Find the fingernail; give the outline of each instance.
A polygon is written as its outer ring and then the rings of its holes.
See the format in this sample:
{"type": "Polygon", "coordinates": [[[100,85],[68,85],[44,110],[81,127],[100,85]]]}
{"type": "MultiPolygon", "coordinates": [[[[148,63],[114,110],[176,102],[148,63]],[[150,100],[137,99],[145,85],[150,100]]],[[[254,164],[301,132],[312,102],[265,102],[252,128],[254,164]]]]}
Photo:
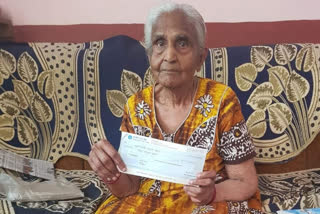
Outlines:
{"type": "Polygon", "coordinates": [[[118,179],[115,177],[112,178],[114,181],[118,179]]]}
{"type": "Polygon", "coordinates": [[[107,177],[107,181],[110,181],[112,179],[108,178],[107,177]]]}
{"type": "Polygon", "coordinates": [[[122,167],[122,171],[126,171],[127,170],[125,166],[123,169],[122,167]]]}
{"type": "Polygon", "coordinates": [[[119,177],[121,175],[118,173],[116,173],[116,176],[119,177]]]}

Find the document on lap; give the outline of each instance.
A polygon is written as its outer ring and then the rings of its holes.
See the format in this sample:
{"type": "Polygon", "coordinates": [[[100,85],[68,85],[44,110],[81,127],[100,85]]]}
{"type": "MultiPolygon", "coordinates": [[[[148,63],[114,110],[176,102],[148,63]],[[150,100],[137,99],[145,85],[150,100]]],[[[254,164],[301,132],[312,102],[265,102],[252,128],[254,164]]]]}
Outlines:
{"type": "Polygon", "coordinates": [[[127,169],[124,173],[160,180],[174,183],[187,184],[190,180],[195,179],[197,174],[203,171],[203,168],[207,152],[207,149],[198,148],[179,144],[133,134],[124,132],[122,132],[119,153],[122,159],[126,165],[127,169]]]}

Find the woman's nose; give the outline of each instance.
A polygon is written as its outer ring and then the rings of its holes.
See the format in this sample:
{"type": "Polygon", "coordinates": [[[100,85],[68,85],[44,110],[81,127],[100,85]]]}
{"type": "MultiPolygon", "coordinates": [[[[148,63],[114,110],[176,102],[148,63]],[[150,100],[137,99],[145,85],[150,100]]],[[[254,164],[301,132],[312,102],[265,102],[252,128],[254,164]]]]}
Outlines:
{"type": "Polygon", "coordinates": [[[165,51],[164,60],[168,62],[175,62],[177,58],[176,51],[175,47],[172,45],[168,45],[165,51]]]}

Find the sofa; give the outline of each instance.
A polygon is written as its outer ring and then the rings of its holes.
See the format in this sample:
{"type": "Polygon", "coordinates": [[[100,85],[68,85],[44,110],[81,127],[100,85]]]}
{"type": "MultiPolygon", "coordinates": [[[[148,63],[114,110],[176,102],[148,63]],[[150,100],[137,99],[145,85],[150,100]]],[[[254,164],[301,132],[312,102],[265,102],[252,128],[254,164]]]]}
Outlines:
{"type": "MultiPolygon", "coordinates": [[[[88,164],[87,159],[91,146],[102,138],[107,138],[118,150],[120,135],[119,129],[124,106],[129,96],[153,83],[143,43],[127,36],[119,35],[105,40],[80,43],[20,43],[4,42],[0,44],[0,148],[27,157],[50,161],[55,164],[56,174],[64,177],[79,187],[84,193],[85,197],[80,199],[36,202],[11,202],[0,196],[0,213],[9,214],[18,213],[92,213],[110,194],[107,188],[95,175],[88,164]]],[[[197,76],[210,78],[228,85],[237,93],[257,154],[255,161],[259,179],[259,186],[263,208],[266,213],[275,213],[279,210],[302,209],[320,207],[320,92],[320,44],[264,44],[253,46],[211,48],[201,70],[196,73],[197,76]]],[[[25,180],[41,183],[40,179],[20,174],[25,180]]],[[[1,169],[1,173],[13,173],[5,169],[1,169]]]]}

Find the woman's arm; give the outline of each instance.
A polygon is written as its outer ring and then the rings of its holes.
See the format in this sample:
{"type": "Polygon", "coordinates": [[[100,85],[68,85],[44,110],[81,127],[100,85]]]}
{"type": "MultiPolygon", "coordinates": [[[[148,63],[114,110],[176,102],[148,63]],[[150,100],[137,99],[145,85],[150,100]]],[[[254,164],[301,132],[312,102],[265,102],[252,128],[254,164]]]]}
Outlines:
{"type": "Polygon", "coordinates": [[[136,193],[138,191],[140,184],[140,179],[139,177],[126,174],[120,172],[117,167],[119,167],[122,171],[126,171],[126,167],[119,154],[110,143],[110,142],[106,140],[102,140],[97,143],[93,145],[91,150],[89,154],[89,158],[88,161],[90,165],[93,170],[100,178],[103,182],[107,184],[109,188],[113,195],[120,198],[136,193]]]}
{"type": "Polygon", "coordinates": [[[217,152],[224,161],[228,179],[216,185],[217,194],[216,197],[216,201],[240,201],[245,200],[252,196],[257,190],[258,182],[254,163],[255,149],[242,113],[240,102],[235,93],[230,87],[225,92],[222,98],[220,111],[218,121],[218,132],[219,140],[217,143],[217,152]]]}
{"type": "Polygon", "coordinates": [[[253,159],[251,159],[241,163],[233,165],[226,165],[226,170],[229,178],[221,183],[215,184],[215,180],[216,172],[213,170],[200,173],[196,180],[192,181],[190,185],[186,185],[184,188],[186,192],[190,197],[192,201],[196,203],[201,205],[208,204],[212,202],[229,201],[241,201],[246,200],[249,198],[257,191],[258,185],[257,177],[253,159]]]}
{"type": "Polygon", "coordinates": [[[219,201],[241,201],[246,200],[252,196],[257,191],[258,187],[258,181],[255,168],[253,158],[243,162],[239,164],[231,165],[225,165],[226,169],[229,179],[215,185],[216,191],[216,196],[214,201],[218,202],[219,201]]]}

